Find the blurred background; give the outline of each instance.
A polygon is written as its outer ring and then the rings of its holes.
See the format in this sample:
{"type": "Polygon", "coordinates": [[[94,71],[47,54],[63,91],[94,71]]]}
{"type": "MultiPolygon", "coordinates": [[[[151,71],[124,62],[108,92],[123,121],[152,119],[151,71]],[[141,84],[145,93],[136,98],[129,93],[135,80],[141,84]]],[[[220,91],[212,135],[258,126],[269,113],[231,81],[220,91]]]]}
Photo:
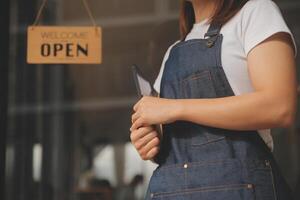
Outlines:
{"type": "MultiPolygon", "coordinates": [[[[178,25],[178,0],[88,0],[96,21],[103,29],[103,56],[104,62],[100,65],[26,65],[26,46],[27,26],[32,24],[42,0],[1,0],[1,28],[0,63],[1,67],[0,80],[1,111],[0,116],[0,140],[1,152],[0,163],[2,188],[0,199],[15,200],[139,200],[143,198],[151,174],[156,165],[151,162],[142,161],[129,141],[132,107],[138,100],[131,74],[130,67],[134,63],[140,66],[148,78],[152,81],[156,78],[165,52],[170,45],[179,38],[178,25]]],[[[296,123],[288,129],[273,129],[272,133],[275,141],[275,156],[285,177],[292,188],[296,199],[300,199],[300,123],[299,114],[296,123]]],[[[42,25],[91,25],[90,21],[81,0],[49,0],[42,18],[42,25]]],[[[283,13],[287,23],[294,34],[298,45],[300,44],[300,0],[276,0],[283,13]]]]}

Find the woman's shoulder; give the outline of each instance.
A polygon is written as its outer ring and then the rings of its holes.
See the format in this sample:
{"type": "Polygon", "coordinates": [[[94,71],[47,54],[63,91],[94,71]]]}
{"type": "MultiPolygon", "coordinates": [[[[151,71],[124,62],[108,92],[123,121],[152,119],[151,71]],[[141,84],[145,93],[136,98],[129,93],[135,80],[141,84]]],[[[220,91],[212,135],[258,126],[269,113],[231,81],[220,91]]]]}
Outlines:
{"type": "Polygon", "coordinates": [[[180,42],[180,40],[177,40],[171,44],[166,51],[164,58],[165,62],[166,60],[169,56],[170,52],[174,46],[180,42]]]}
{"type": "Polygon", "coordinates": [[[243,35],[243,32],[250,31],[256,31],[254,32],[262,31],[267,29],[266,25],[277,26],[285,26],[285,22],[283,17],[281,11],[276,3],[272,0],[248,0],[238,13],[236,13],[234,17],[225,24],[225,27],[228,27],[229,30],[233,29],[231,27],[237,26],[237,30],[238,29],[240,34],[243,35]],[[265,28],[261,31],[260,28],[264,28],[263,27],[265,28]]]}
{"type": "Polygon", "coordinates": [[[246,55],[250,52],[250,50],[271,36],[277,33],[282,32],[288,33],[292,37],[293,42],[296,49],[296,44],[293,35],[284,18],[278,5],[274,1],[270,0],[249,0],[243,7],[239,15],[238,22],[240,35],[240,39],[244,48],[246,55]]]}
{"type": "Polygon", "coordinates": [[[241,18],[240,20],[242,24],[242,28],[247,29],[248,27],[252,27],[254,31],[258,32],[259,31],[263,31],[260,29],[267,30],[269,26],[270,27],[275,26],[280,28],[284,27],[285,29],[287,26],[285,20],[278,5],[272,0],[248,0],[248,1],[243,7],[240,14],[241,18]]]}
{"type": "Polygon", "coordinates": [[[261,7],[275,8],[274,7],[277,9],[278,7],[276,3],[272,0],[248,0],[246,4],[244,5],[244,9],[253,9],[261,7]]]}
{"type": "MultiPolygon", "coordinates": [[[[241,8],[242,13],[248,14],[248,15],[255,14],[259,14],[262,16],[275,15],[273,14],[281,15],[281,12],[277,4],[272,0],[248,0],[246,4],[244,5],[242,9],[241,8]]],[[[267,20],[269,19],[264,19],[267,20]]]]}
{"type": "Polygon", "coordinates": [[[160,84],[162,77],[163,72],[164,70],[165,64],[169,57],[171,49],[178,43],[180,42],[180,40],[176,40],[178,41],[173,42],[168,48],[166,51],[164,56],[163,59],[159,72],[155,81],[153,85],[154,88],[159,94],[160,90],[160,84]]]}
{"type": "Polygon", "coordinates": [[[180,42],[182,41],[180,40],[176,40],[176,41],[172,43],[169,47],[167,51],[170,51],[172,48],[173,47],[179,43],[180,42]]]}

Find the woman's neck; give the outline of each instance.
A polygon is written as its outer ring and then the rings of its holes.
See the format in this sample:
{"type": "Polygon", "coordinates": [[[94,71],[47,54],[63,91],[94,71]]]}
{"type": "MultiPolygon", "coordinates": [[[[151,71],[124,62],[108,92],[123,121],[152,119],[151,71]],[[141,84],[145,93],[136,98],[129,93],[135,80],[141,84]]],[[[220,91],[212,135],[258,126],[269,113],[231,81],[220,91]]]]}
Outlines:
{"type": "Polygon", "coordinates": [[[215,0],[191,0],[191,1],[193,5],[195,16],[195,22],[198,23],[204,20],[204,19],[212,17],[214,13],[215,9],[215,4],[216,6],[215,0]]]}

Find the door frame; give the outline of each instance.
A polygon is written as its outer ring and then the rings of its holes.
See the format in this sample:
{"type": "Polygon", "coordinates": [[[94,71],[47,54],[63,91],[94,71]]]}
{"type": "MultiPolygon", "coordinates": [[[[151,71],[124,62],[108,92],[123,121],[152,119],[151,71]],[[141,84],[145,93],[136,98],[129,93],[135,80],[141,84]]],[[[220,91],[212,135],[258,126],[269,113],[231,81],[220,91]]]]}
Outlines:
{"type": "Polygon", "coordinates": [[[5,199],[5,160],[6,144],[7,124],[8,90],[8,80],[9,58],[9,30],[10,8],[10,4],[9,0],[0,0],[0,13],[2,13],[0,20],[1,33],[0,36],[0,93],[0,148],[0,199],[5,199]]]}

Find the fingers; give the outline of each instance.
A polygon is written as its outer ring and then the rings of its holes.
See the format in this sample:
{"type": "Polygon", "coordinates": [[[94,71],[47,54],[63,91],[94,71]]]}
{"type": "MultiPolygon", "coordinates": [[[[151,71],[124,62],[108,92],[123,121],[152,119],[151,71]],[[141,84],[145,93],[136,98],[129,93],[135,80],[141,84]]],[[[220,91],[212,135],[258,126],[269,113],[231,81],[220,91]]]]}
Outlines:
{"type": "Polygon", "coordinates": [[[133,110],[136,112],[138,109],[139,103],[140,105],[141,100],[140,100],[133,106],[133,110]]]}
{"type": "Polygon", "coordinates": [[[154,147],[148,152],[146,156],[146,160],[149,160],[154,158],[159,152],[160,148],[157,146],[155,147],[154,147]]]}
{"type": "Polygon", "coordinates": [[[143,127],[136,130],[131,133],[130,138],[132,142],[135,142],[142,138],[147,134],[153,131],[153,127],[149,126],[147,127],[143,127]]]}
{"type": "Polygon", "coordinates": [[[142,138],[140,139],[135,142],[135,147],[137,150],[141,150],[143,148],[153,139],[159,135],[154,131],[151,132],[147,134],[142,138]]]}
{"type": "Polygon", "coordinates": [[[139,117],[132,125],[130,129],[131,131],[140,128],[138,127],[146,126],[148,125],[144,122],[145,120],[141,117],[139,117]]]}
{"type": "Polygon", "coordinates": [[[153,126],[149,126],[147,127],[143,127],[136,130],[132,132],[130,136],[132,143],[137,150],[140,156],[143,160],[149,160],[153,158],[159,151],[160,147],[160,143],[159,134],[155,131],[154,130],[153,126]]]}
{"type": "Polygon", "coordinates": [[[136,111],[132,116],[132,124],[138,119],[139,115],[136,111]]]}
{"type": "Polygon", "coordinates": [[[148,157],[146,158],[150,157],[148,155],[149,152],[150,154],[150,150],[151,152],[153,148],[158,148],[160,143],[160,141],[158,137],[155,137],[147,143],[144,147],[139,150],[139,154],[140,152],[141,157],[148,157]]]}
{"type": "Polygon", "coordinates": [[[139,150],[137,150],[140,156],[143,160],[150,160],[154,158],[158,153],[160,149],[160,141],[158,137],[153,138],[147,145],[146,145],[139,150]]]}

